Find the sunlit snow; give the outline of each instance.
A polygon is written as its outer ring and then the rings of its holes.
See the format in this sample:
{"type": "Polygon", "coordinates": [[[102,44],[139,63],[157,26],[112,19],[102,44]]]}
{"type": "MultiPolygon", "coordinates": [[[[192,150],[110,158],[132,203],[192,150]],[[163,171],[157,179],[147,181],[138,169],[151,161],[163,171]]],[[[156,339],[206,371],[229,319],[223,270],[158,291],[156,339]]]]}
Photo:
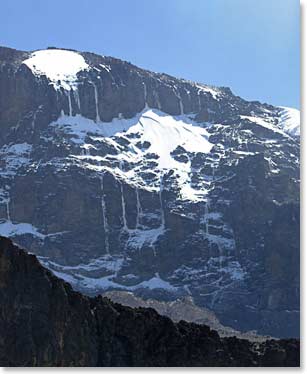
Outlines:
{"type": "Polygon", "coordinates": [[[279,124],[284,130],[286,132],[291,135],[296,136],[300,136],[300,111],[294,108],[284,107],[279,107],[283,109],[282,110],[280,114],[280,120],[279,124]]]}
{"type": "Polygon", "coordinates": [[[57,49],[50,49],[46,50],[40,50],[32,53],[31,57],[22,62],[30,68],[35,75],[46,75],[56,89],[62,87],[66,90],[75,89],[76,85],[77,73],[83,70],[87,70],[89,66],[85,61],[82,55],[73,51],[57,49]]]}
{"type": "Polygon", "coordinates": [[[285,132],[277,126],[274,124],[260,117],[252,116],[241,115],[240,117],[243,119],[246,119],[257,124],[258,125],[268,129],[279,134],[287,136],[285,132]]]}
{"type": "MultiPolygon", "coordinates": [[[[186,115],[176,116],[172,116],[158,110],[152,109],[147,109],[130,119],[116,118],[109,122],[96,121],[80,116],[82,115],[70,116],[63,115],[49,125],[57,128],[61,128],[68,134],[72,135],[72,141],[83,146],[87,136],[100,136],[107,141],[115,145],[112,136],[128,135],[138,134],[140,137],[130,139],[130,146],[129,150],[121,151],[117,158],[129,162],[138,163],[143,161],[145,154],[155,153],[158,157],[157,161],[158,163],[157,169],[162,173],[171,170],[175,170],[178,176],[177,180],[181,190],[182,198],[196,201],[200,199],[200,191],[195,190],[191,187],[190,182],[191,162],[184,163],[177,161],[171,154],[176,148],[180,146],[188,152],[194,153],[198,152],[203,153],[209,153],[213,145],[208,140],[209,135],[206,129],[202,127],[186,115]],[[147,142],[151,144],[146,150],[140,149],[136,144],[140,142],[147,142]]],[[[75,157],[83,158],[100,157],[98,156],[83,155],[75,157]]],[[[204,188],[201,192],[202,197],[206,194],[206,191],[204,188]]],[[[122,171],[118,170],[118,174],[124,174],[122,171]]]]}

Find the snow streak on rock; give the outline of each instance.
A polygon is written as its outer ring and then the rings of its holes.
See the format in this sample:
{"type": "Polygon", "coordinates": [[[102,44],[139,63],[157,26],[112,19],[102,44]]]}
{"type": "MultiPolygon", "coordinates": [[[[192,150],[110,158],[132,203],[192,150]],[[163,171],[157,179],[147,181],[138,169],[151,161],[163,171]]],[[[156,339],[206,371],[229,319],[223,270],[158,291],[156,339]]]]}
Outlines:
{"type": "Polygon", "coordinates": [[[104,190],[104,174],[103,172],[101,176],[100,176],[101,196],[101,205],[103,222],[105,241],[105,249],[107,254],[111,253],[110,252],[109,239],[109,228],[107,220],[106,211],[105,195],[104,190]]]}

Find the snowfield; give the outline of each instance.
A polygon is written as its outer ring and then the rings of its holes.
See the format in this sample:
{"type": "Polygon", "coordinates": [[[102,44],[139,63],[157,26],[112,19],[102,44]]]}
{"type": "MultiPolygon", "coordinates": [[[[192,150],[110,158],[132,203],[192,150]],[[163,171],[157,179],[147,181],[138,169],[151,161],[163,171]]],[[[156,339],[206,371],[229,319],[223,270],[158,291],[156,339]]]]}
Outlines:
{"type": "Polygon", "coordinates": [[[23,61],[32,71],[34,75],[45,75],[56,89],[60,89],[61,86],[66,90],[75,89],[76,87],[77,73],[83,70],[89,69],[89,65],[85,61],[82,55],[76,52],[67,50],[53,49],[47,50],[40,50],[33,53],[30,58],[23,61]]]}
{"type": "Polygon", "coordinates": [[[284,131],[293,136],[300,136],[300,111],[294,108],[284,107],[279,107],[283,109],[282,110],[280,114],[280,119],[279,124],[284,130],[284,131]]]}
{"type": "MultiPolygon", "coordinates": [[[[209,153],[213,146],[208,140],[209,134],[206,128],[202,127],[187,115],[176,116],[172,116],[158,110],[145,108],[142,112],[130,119],[117,118],[108,123],[99,121],[95,121],[85,118],[80,115],[72,116],[63,115],[49,125],[53,127],[61,129],[72,137],[71,139],[74,143],[82,145],[85,150],[86,155],[74,156],[84,161],[99,157],[99,161],[105,160],[98,156],[91,156],[90,152],[92,147],[90,144],[84,144],[87,137],[98,140],[100,135],[102,140],[114,145],[115,148],[120,149],[120,144],[116,143],[115,137],[128,137],[131,144],[128,150],[119,152],[116,157],[119,162],[125,161],[137,165],[141,164],[147,154],[154,154],[158,156],[157,160],[158,164],[155,170],[157,177],[162,174],[171,170],[175,170],[178,176],[178,183],[181,189],[182,198],[188,200],[197,201],[206,194],[206,188],[201,193],[191,187],[190,183],[191,161],[185,163],[177,161],[171,154],[178,147],[182,147],[185,151],[193,153],[209,153]],[[149,144],[148,148],[144,149],[137,146],[140,143],[149,144]]],[[[137,170],[126,173],[119,169],[116,173],[125,179],[136,182],[139,180],[137,170]]],[[[157,189],[157,186],[146,186],[152,188],[157,189]]]]}

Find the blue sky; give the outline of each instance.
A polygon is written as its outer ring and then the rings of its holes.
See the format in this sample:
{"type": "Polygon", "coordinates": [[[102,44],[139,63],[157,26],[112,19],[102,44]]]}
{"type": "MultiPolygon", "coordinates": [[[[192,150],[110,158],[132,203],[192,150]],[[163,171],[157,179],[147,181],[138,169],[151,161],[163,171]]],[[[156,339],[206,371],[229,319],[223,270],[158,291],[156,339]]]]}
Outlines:
{"type": "Polygon", "coordinates": [[[213,85],[229,86],[234,93],[249,100],[257,100],[274,104],[299,108],[300,103],[299,86],[300,53],[299,48],[299,18],[300,0],[96,0],[1,0],[0,44],[24,50],[40,49],[49,46],[65,47],[117,57],[131,62],[143,68],[213,85]]]}

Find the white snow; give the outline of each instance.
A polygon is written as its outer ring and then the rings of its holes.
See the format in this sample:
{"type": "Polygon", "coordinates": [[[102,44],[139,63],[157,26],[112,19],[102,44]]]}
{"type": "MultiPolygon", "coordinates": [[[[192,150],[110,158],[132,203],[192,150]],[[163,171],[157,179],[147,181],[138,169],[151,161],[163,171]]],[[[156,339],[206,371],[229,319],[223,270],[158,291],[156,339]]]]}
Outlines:
{"type": "Polygon", "coordinates": [[[148,229],[150,230],[143,229],[131,230],[129,231],[130,235],[129,240],[129,247],[132,247],[138,249],[142,248],[146,243],[149,247],[153,247],[155,243],[161,235],[163,235],[165,231],[164,227],[161,224],[161,226],[155,229],[148,229]]]}
{"type": "Polygon", "coordinates": [[[112,289],[112,288],[125,290],[132,291],[142,288],[155,289],[163,289],[168,291],[173,292],[177,290],[177,288],[173,286],[168,282],[162,279],[158,273],[155,274],[155,276],[148,280],[144,281],[132,286],[127,286],[117,283],[113,281],[114,275],[107,276],[99,278],[94,278],[86,277],[82,275],[78,274],[78,278],[76,278],[72,275],[65,273],[56,271],[51,269],[54,274],[58,277],[63,279],[68,282],[78,287],[89,289],[100,289],[98,290],[112,289]]]}
{"type": "Polygon", "coordinates": [[[101,207],[102,211],[103,225],[105,241],[105,249],[108,254],[109,252],[109,227],[106,214],[106,208],[105,195],[103,185],[103,181],[104,175],[103,173],[100,177],[101,196],[101,207]]]}
{"type": "Polygon", "coordinates": [[[131,119],[124,119],[114,118],[110,123],[98,121],[96,124],[93,120],[80,116],[82,115],[70,116],[63,115],[51,124],[51,126],[61,127],[71,134],[75,136],[75,143],[83,143],[85,136],[89,134],[94,134],[106,137],[110,137],[121,133],[127,131],[127,134],[137,133],[141,133],[141,138],[137,140],[148,141],[152,144],[148,150],[149,153],[155,153],[160,156],[159,164],[161,169],[165,168],[167,169],[175,162],[170,154],[174,150],[180,145],[189,152],[196,152],[209,153],[213,145],[208,140],[208,131],[195,123],[189,118],[184,116],[175,117],[156,110],[149,109],[144,111],[131,119]]]}
{"type": "Polygon", "coordinates": [[[14,223],[9,220],[4,222],[0,223],[0,235],[10,237],[27,234],[30,234],[39,238],[40,239],[44,239],[45,235],[41,233],[32,225],[28,223],[14,223]]]}
{"type": "Polygon", "coordinates": [[[286,107],[279,107],[283,110],[279,113],[280,119],[279,124],[284,130],[284,131],[293,136],[300,136],[300,111],[294,108],[286,107]]]}
{"type": "Polygon", "coordinates": [[[90,134],[95,135],[99,135],[103,137],[110,137],[118,133],[126,130],[136,122],[135,117],[133,120],[129,120],[113,119],[111,123],[97,122],[93,121],[78,114],[75,116],[69,116],[63,115],[49,125],[63,128],[66,132],[75,137],[72,140],[76,143],[83,144],[86,136],[90,134]]]}
{"type": "MultiPolygon", "coordinates": [[[[187,199],[195,201],[201,200],[206,193],[206,187],[201,190],[195,190],[191,187],[190,180],[191,162],[184,163],[177,161],[172,157],[171,153],[179,146],[183,147],[187,152],[191,152],[209,153],[213,145],[208,140],[209,135],[206,129],[200,126],[189,117],[184,115],[180,116],[172,116],[158,110],[145,108],[142,112],[130,119],[116,118],[109,123],[87,119],[79,115],[73,116],[68,116],[62,115],[50,125],[56,128],[60,128],[65,132],[72,136],[72,141],[81,145],[84,143],[86,136],[90,136],[94,139],[99,141],[99,135],[102,141],[106,141],[120,151],[118,155],[114,156],[119,161],[128,161],[129,163],[138,164],[142,163],[147,153],[153,153],[158,155],[156,171],[157,176],[169,170],[175,170],[177,175],[177,182],[181,192],[181,196],[183,200],[187,199]],[[116,143],[114,136],[125,137],[131,136],[130,142],[130,146],[128,150],[122,150],[120,144],[116,143]],[[150,146],[146,149],[141,149],[137,146],[139,142],[149,142],[150,146]],[[135,133],[139,137],[133,137],[135,133]]],[[[124,172],[118,169],[116,171],[123,179],[128,178],[131,182],[131,178],[135,177],[137,172],[131,170],[128,172],[124,172]]],[[[83,160],[85,156],[74,156],[83,160]]],[[[155,186],[156,190],[159,190],[159,186],[155,186]]],[[[109,172],[115,173],[114,169],[109,172]]]]}
{"type": "Polygon", "coordinates": [[[136,224],[136,229],[138,229],[140,225],[140,216],[142,213],[142,208],[140,200],[139,191],[138,187],[137,186],[135,190],[136,192],[137,211],[136,224]]]}
{"type": "MultiPolygon", "coordinates": [[[[209,153],[213,145],[208,140],[208,133],[206,129],[198,126],[185,116],[174,117],[155,110],[148,110],[142,115],[137,124],[129,129],[128,133],[141,133],[141,141],[148,141],[151,145],[147,152],[159,154],[159,169],[169,169],[176,166],[177,162],[172,157],[170,153],[175,150],[178,146],[182,146],[187,152],[196,152],[209,153]]],[[[179,168],[182,169],[182,163],[179,168]]]]}
{"type": "Polygon", "coordinates": [[[0,158],[5,159],[5,167],[0,171],[0,175],[14,175],[19,168],[30,163],[29,156],[32,150],[32,145],[25,143],[15,143],[17,144],[4,145],[0,150],[0,158]]]}
{"type": "Polygon", "coordinates": [[[100,64],[99,63],[100,67],[101,67],[107,71],[109,74],[111,70],[111,66],[110,65],[100,64]]]}
{"type": "Polygon", "coordinates": [[[5,149],[8,154],[22,155],[30,153],[32,149],[32,147],[30,144],[26,143],[17,143],[9,146],[5,149]]]}
{"type": "Polygon", "coordinates": [[[225,273],[228,273],[230,276],[232,280],[243,280],[245,277],[246,273],[242,268],[239,262],[237,261],[231,261],[227,264],[228,265],[219,270],[225,273]]]}
{"type": "Polygon", "coordinates": [[[157,289],[163,289],[171,291],[175,291],[177,289],[168,282],[161,279],[161,278],[157,272],[154,277],[147,281],[144,281],[134,287],[138,288],[142,288],[157,289]]]}
{"type": "Polygon", "coordinates": [[[92,84],[94,88],[94,94],[95,102],[96,118],[96,122],[100,122],[100,117],[99,112],[98,101],[99,103],[98,93],[96,85],[92,82],[92,84]]]}
{"type": "Polygon", "coordinates": [[[282,135],[287,136],[287,134],[277,126],[274,124],[260,117],[251,116],[241,115],[240,117],[243,119],[247,119],[252,122],[256,123],[256,124],[268,129],[274,132],[278,133],[282,135]]]}
{"type": "Polygon", "coordinates": [[[62,86],[65,90],[76,89],[77,72],[89,69],[89,65],[85,61],[82,55],[76,52],[67,50],[57,49],[49,49],[47,50],[40,50],[32,53],[31,57],[23,61],[32,71],[34,75],[45,75],[50,80],[52,85],[58,90],[62,86]]]}
{"type": "Polygon", "coordinates": [[[101,257],[97,258],[93,260],[87,264],[82,263],[74,266],[68,266],[60,265],[48,259],[47,260],[43,257],[39,257],[40,262],[47,267],[51,266],[57,268],[57,270],[66,271],[80,271],[78,270],[92,271],[102,269],[115,272],[120,270],[124,263],[124,258],[121,256],[112,256],[108,254],[101,257]]]}
{"type": "Polygon", "coordinates": [[[196,86],[199,90],[200,91],[207,92],[205,93],[210,93],[214,99],[218,99],[220,94],[219,90],[217,89],[215,89],[209,86],[197,84],[195,84],[196,86]]]}

